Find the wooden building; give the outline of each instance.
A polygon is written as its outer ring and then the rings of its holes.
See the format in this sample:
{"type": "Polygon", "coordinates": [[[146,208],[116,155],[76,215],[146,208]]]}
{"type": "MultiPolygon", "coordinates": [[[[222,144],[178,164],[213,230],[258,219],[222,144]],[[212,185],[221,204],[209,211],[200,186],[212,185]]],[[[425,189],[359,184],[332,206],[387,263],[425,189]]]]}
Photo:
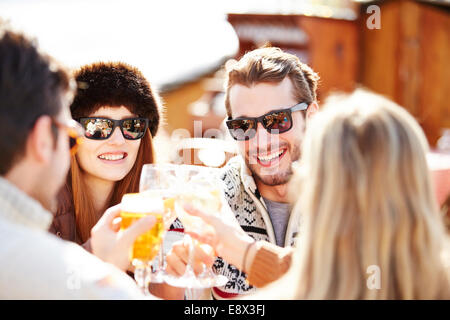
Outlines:
{"type": "Polygon", "coordinates": [[[369,88],[392,99],[407,109],[410,113],[414,115],[424,130],[431,145],[435,146],[438,139],[442,134],[442,128],[450,128],[450,103],[446,95],[450,92],[450,1],[436,1],[392,0],[390,1],[371,1],[361,6],[360,21],[361,42],[360,46],[361,50],[360,82],[369,88]],[[365,19],[368,6],[374,4],[378,5],[381,10],[381,29],[367,29],[365,19]]]}
{"type": "Polygon", "coordinates": [[[321,79],[318,95],[319,99],[334,90],[345,91],[352,91],[357,84],[359,60],[359,44],[358,39],[359,31],[355,15],[344,18],[329,18],[317,16],[309,16],[301,14],[229,14],[228,19],[237,32],[240,42],[240,49],[239,56],[266,43],[279,47],[285,51],[295,54],[305,63],[309,65],[320,75],[321,79]]]}
{"type": "Polygon", "coordinates": [[[319,73],[321,79],[318,91],[319,101],[334,91],[351,91],[360,85],[390,98],[404,107],[415,116],[427,135],[430,145],[434,147],[444,128],[450,128],[450,107],[445,95],[450,91],[450,64],[448,60],[450,56],[450,1],[387,0],[385,1],[346,1],[346,8],[330,8],[328,14],[309,12],[296,12],[280,14],[252,13],[229,14],[228,19],[235,29],[239,39],[240,48],[238,57],[248,51],[259,47],[267,42],[284,50],[293,53],[319,73]],[[380,29],[369,29],[366,24],[372,13],[366,9],[375,4],[380,10],[380,29]]]}

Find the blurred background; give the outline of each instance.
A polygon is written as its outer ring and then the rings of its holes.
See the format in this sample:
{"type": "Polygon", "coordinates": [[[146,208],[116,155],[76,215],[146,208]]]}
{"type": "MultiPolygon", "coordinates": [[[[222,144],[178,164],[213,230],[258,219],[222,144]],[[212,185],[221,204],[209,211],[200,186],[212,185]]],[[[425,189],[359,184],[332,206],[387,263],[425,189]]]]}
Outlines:
{"type": "Polygon", "coordinates": [[[16,27],[37,38],[41,48],[69,67],[75,67],[97,61],[123,61],[138,67],[161,94],[165,107],[165,122],[156,140],[160,161],[166,161],[221,166],[236,152],[223,127],[225,112],[223,97],[223,65],[229,58],[238,58],[246,52],[268,43],[296,55],[322,76],[319,88],[319,105],[332,91],[350,91],[359,86],[363,86],[394,100],[414,115],[424,130],[433,149],[448,149],[450,134],[450,108],[446,95],[449,91],[450,26],[450,1],[416,0],[358,1],[346,0],[237,0],[215,1],[198,0],[186,1],[154,1],[118,0],[112,1],[0,0],[0,16],[16,27]],[[367,9],[374,4],[380,9],[380,29],[368,29],[367,22],[374,12],[367,9]]]}

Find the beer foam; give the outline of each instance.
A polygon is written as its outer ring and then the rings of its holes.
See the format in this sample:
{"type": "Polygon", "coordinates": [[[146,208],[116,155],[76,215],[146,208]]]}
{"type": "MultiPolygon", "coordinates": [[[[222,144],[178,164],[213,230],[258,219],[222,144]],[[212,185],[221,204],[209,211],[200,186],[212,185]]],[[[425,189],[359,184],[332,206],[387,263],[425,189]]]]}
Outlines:
{"type": "Polygon", "coordinates": [[[164,203],[162,197],[153,196],[148,194],[138,193],[132,193],[130,194],[126,194],[122,197],[121,206],[121,210],[124,211],[134,213],[164,213],[164,203]]]}

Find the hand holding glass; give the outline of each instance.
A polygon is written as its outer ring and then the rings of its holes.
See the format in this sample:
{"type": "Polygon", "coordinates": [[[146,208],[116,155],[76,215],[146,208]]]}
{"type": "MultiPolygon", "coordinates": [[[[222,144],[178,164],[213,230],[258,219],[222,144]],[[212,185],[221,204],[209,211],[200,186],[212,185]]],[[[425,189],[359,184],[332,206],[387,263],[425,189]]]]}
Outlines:
{"type": "Polygon", "coordinates": [[[164,227],[163,216],[164,204],[161,198],[153,198],[149,202],[149,198],[141,194],[125,194],[122,199],[121,210],[122,208],[120,228],[123,230],[131,226],[135,221],[148,215],[152,215],[156,217],[157,221],[153,227],[145,233],[141,235],[136,239],[130,252],[130,260],[135,268],[134,274],[136,281],[144,294],[148,294],[148,286],[150,279],[150,270],[148,265],[152,261],[159,251],[164,227]]]}

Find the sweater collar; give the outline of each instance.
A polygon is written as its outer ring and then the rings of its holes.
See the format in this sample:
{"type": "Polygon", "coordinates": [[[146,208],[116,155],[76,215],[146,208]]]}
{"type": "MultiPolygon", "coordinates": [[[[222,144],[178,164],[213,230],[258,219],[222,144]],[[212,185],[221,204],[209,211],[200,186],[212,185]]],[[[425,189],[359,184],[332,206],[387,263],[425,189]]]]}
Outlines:
{"type": "Polygon", "coordinates": [[[245,189],[248,193],[250,191],[263,205],[266,209],[268,207],[267,206],[257,187],[256,183],[250,170],[247,166],[242,156],[238,156],[239,158],[238,157],[240,164],[240,173],[242,182],[245,189]]]}
{"type": "Polygon", "coordinates": [[[240,172],[242,180],[242,182],[245,188],[246,189],[250,190],[252,193],[256,194],[257,192],[257,187],[254,179],[250,170],[247,166],[242,156],[239,156],[240,166],[240,172]]]}
{"type": "Polygon", "coordinates": [[[53,215],[48,210],[44,209],[39,202],[28,195],[6,179],[0,176],[0,217],[14,223],[37,229],[48,230],[53,219],[53,215]]]}

